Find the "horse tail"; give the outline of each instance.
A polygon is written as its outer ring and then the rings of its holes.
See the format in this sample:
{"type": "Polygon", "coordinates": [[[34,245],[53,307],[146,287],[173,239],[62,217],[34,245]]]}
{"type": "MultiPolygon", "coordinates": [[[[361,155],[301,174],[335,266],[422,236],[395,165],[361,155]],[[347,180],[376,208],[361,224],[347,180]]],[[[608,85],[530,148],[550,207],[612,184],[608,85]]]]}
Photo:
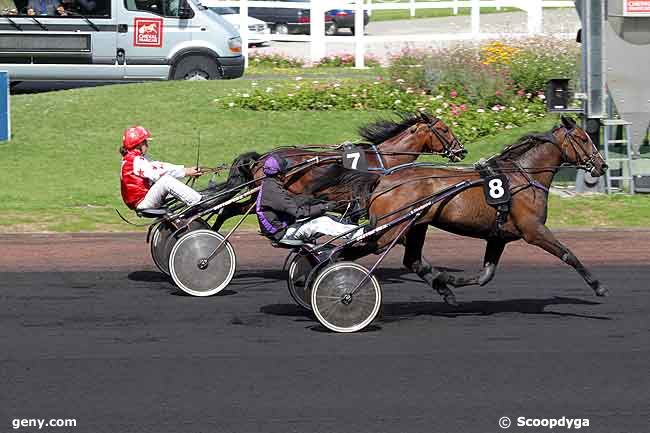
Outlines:
{"type": "Polygon", "coordinates": [[[218,192],[236,188],[250,181],[254,180],[253,165],[260,159],[261,155],[256,152],[249,152],[240,155],[234,160],[231,166],[228,177],[224,182],[210,186],[210,190],[214,192],[218,192]]]}

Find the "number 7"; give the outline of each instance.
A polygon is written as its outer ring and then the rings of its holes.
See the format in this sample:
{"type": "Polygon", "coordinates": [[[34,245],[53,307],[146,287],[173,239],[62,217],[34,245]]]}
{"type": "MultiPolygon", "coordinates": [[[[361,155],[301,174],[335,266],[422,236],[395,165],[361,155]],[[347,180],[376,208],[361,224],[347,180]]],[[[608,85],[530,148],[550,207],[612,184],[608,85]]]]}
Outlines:
{"type": "Polygon", "coordinates": [[[346,158],[349,159],[353,159],[351,166],[351,168],[356,170],[358,165],[358,162],[360,158],[360,154],[359,152],[355,152],[355,153],[346,154],[346,158]]]}

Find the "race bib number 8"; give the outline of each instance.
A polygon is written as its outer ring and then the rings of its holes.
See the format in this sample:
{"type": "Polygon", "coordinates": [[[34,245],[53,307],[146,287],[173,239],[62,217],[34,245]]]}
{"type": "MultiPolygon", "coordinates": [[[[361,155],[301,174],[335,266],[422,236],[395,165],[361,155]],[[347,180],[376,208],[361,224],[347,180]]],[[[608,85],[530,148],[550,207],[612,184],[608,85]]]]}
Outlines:
{"type": "Polygon", "coordinates": [[[368,169],[368,165],[365,152],[363,149],[358,148],[354,146],[345,146],[343,150],[343,156],[342,154],[343,162],[343,167],[354,170],[367,171],[368,169]]]}
{"type": "Polygon", "coordinates": [[[511,198],[509,182],[507,177],[502,175],[491,176],[484,179],[484,191],[487,203],[491,205],[498,205],[510,202],[511,198]]]}

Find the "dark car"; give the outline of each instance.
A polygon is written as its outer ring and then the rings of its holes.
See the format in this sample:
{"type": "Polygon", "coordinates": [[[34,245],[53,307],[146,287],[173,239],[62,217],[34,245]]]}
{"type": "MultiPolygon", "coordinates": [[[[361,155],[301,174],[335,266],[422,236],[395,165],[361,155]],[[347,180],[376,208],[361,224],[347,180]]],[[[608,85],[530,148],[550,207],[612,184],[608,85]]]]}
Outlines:
{"type": "MultiPolygon", "coordinates": [[[[253,17],[266,22],[275,34],[310,34],[310,9],[304,9],[275,8],[263,7],[251,7],[249,10],[249,16],[253,17]]],[[[335,9],[325,12],[325,27],[327,35],[335,35],[340,28],[350,28],[354,33],[354,10],[335,9]]],[[[300,3],[309,2],[309,0],[280,0],[278,1],[290,3],[300,3]]],[[[366,12],[364,20],[365,24],[368,24],[368,16],[366,12]]]]}
{"type": "MultiPolygon", "coordinates": [[[[337,34],[339,29],[344,28],[349,28],[354,35],[355,33],[355,11],[346,9],[334,9],[326,12],[326,17],[331,17],[332,24],[327,27],[326,34],[331,36],[337,34]]],[[[364,27],[369,23],[369,17],[367,11],[364,11],[364,27]]]]}

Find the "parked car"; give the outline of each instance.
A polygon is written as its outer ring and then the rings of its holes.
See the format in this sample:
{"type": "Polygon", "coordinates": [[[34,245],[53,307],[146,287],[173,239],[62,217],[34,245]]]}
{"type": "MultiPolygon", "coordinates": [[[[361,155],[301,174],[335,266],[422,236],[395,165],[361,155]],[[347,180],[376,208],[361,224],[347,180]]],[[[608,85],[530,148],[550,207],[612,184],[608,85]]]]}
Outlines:
{"type": "MultiPolygon", "coordinates": [[[[326,16],[331,17],[332,24],[327,27],[326,34],[330,36],[336,35],[341,28],[349,28],[353,35],[355,32],[355,11],[347,9],[334,9],[326,12],[326,16]]],[[[366,10],[364,13],[364,30],[369,21],[369,16],[366,10]]]]}
{"type": "MultiPolygon", "coordinates": [[[[259,46],[270,42],[270,30],[267,24],[263,21],[249,16],[247,20],[248,32],[248,44],[259,46]]],[[[206,0],[201,3],[214,12],[220,15],[229,22],[237,29],[240,30],[241,16],[238,11],[230,7],[217,7],[212,5],[219,3],[218,2],[206,0]]]]}
{"type": "MultiPolygon", "coordinates": [[[[310,9],[304,9],[277,8],[261,7],[251,7],[249,10],[249,16],[253,17],[266,22],[274,33],[281,34],[310,34],[310,9]]],[[[332,17],[326,14],[325,21],[326,34],[331,30],[329,29],[333,22],[332,17]]],[[[281,2],[293,3],[308,2],[308,0],[278,0],[281,2]]]]}

